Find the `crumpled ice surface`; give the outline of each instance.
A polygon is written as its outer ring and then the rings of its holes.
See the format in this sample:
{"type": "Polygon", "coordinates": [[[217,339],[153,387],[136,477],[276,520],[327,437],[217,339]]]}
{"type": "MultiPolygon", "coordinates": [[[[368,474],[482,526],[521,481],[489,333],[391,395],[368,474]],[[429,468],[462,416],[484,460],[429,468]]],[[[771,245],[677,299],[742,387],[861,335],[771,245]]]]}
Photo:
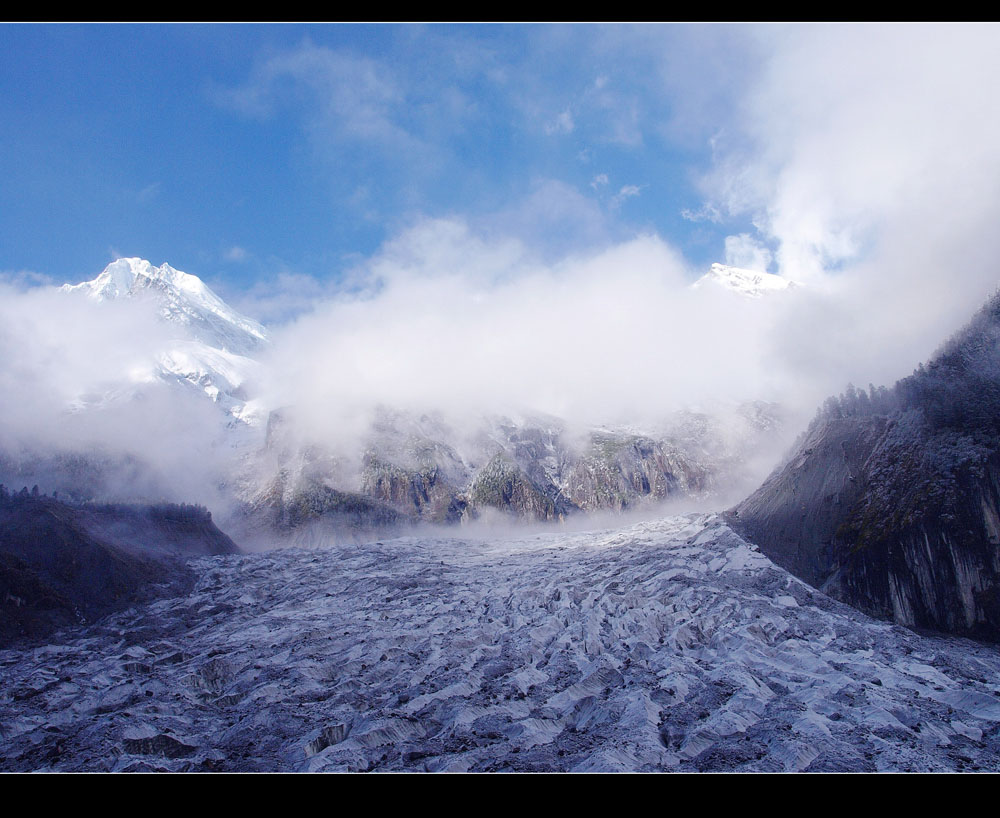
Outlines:
{"type": "Polygon", "coordinates": [[[963,639],[927,637],[863,616],[801,583],[742,540],[715,515],[688,515],[601,532],[522,534],[519,539],[434,539],[411,537],[377,543],[197,559],[200,580],[192,594],[125,611],[89,627],[64,632],[48,647],[0,651],[0,770],[462,771],[909,770],[1000,770],[1000,651],[963,639]]]}

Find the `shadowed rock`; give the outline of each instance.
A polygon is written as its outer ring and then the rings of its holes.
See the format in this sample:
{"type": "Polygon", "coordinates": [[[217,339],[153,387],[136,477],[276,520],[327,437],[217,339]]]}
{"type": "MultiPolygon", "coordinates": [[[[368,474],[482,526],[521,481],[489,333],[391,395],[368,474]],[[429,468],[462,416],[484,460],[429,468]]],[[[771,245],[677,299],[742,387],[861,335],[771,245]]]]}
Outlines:
{"type": "Polygon", "coordinates": [[[188,557],[238,553],[236,545],[212,523],[210,512],[195,506],[70,506],[47,496],[10,495],[4,490],[0,495],[0,645],[22,638],[43,638],[60,626],[90,622],[108,613],[157,595],[187,588],[191,579],[184,564],[188,557]]]}
{"type": "Polygon", "coordinates": [[[889,390],[856,391],[852,386],[841,399],[830,399],[791,455],[755,493],[729,511],[729,521],[779,564],[826,592],[871,614],[907,625],[1000,640],[1000,315],[1000,298],[993,298],[964,330],[951,339],[930,362],[889,390]]]}

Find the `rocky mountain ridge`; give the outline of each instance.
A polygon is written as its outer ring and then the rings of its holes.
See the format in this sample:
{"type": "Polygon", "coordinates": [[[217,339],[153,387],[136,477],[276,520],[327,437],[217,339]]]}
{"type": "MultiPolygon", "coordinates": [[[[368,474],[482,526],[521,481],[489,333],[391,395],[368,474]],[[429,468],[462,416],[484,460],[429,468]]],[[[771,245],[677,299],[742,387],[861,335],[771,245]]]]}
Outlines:
{"type": "Polygon", "coordinates": [[[257,377],[260,364],[256,358],[269,344],[267,331],[257,322],[231,308],[196,276],[175,269],[168,264],[157,267],[141,258],[121,258],[111,263],[93,280],[60,288],[69,296],[84,296],[96,302],[127,300],[151,300],[162,322],[176,331],[176,337],[151,360],[146,368],[123,374],[123,379],[138,383],[145,379],[156,379],[199,391],[221,407],[232,429],[243,432],[242,426],[260,426],[260,410],[248,401],[246,385],[257,377]]]}
{"type": "Polygon", "coordinates": [[[963,330],[946,343],[930,362],[888,390],[871,388],[866,392],[851,388],[838,399],[829,399],[789,459],[778,468],[759,489],[729,512],[731,522],[775,561],[817,587],[872,614],[910,626],[1000,639],[1000,297],[994,297],[963,330]]]}
{"type": "MultiPolygon", "coordinates": [[[[593,428],[573,431],[557,418],[495,416],[462,420],[463,431],[430,417],[411,417],[390,408],[376,411],[365,439],[344,448],[295,437],[295,407],[268,409],[253,391],[261,366],[256,357],[270,344],[265,328],[231,308],[194,275],[134,257],[114,260],[93,280],[61,288],[68,297],[86,297],[99,306],[108,301],[151,301],[172,338],[148,365],[122,374],[121,384],[110,392],[95,389],[67,410],[95,414],[117,403],[141,404],[148,381],[178,389],[196,401],[210,400],[220,410],[206,460],[216,470],[210,490],[236,511],[223,510],[220,519],[238,531],[286,536],[318,521],[347,537],[419,523],[452,524],[493,517],[532,522],[563,520],[582,513],[635,511],[663,501],[687,497],[699,502],[751,481],[761,454],[774,446],[783,417],[778,406],[762,403],[679,412],[655,428],[593,428]]],[[[78,501],[118,499],[182,499],[142,452],[0,451],[0,479],[16,485],[36,483],[78,501]]],[[[744,297],[777,292],[785,286],[779,276],[715,265],[707,278],[744,297]]]]}
{"type": "Polygon", "coordinates": [[[645,434],[633,429],[602,429],[576,433],[555,418],[487,418],[471,433],[462,433],[438,419],[385,410],[376,419],[357,459],[341,458],[317,445],[305,446],[292,443],[293,426],[278,412],[269,421],[267,444],[246,467],[237,493],[243,505],[231,525],[249,538],[275,531],[297,540],[306,526],[320,523],[328,532],[354,539],[419,523],[444,525],[476,521],[551,522],[589,513],[622,513],[649,510],[669,500],[704,501],[753,482],[755,457],[776,445],[782,420],[779,407],[757,402],[740,406],[728,418],[680,411],[659,429],[645,434]]]}

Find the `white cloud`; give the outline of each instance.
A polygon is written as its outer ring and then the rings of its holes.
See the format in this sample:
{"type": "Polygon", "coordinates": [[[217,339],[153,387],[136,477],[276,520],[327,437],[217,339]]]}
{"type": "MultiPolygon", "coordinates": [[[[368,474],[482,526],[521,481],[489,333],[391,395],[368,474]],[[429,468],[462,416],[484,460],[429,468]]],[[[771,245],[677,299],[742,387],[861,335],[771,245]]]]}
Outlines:
{"type": "Polygon", "coordinates": [[[414,148],[419,142],[400,121],[406,98],[402,85],[385,65],[376,60],[306,42],[294,49],[276,54],[259,64],[247,84],[231,89],[215,89],[216,100],[249,116],[269,117],[282,108],[302,107],[305,113],[305,123],[317,145],[326,145],[330,139],[349,139],[385,149],[414,148]]]}
{"type": "Polygon", "coordinates": [[[685,208],[680,212],[681,217],[687,221],[698,223],[705,221],[713,223],[721,223],[722,219],[722,214],[718,207],[706,202],[696,210],[685,208]]]}
{"type": "Polygon", "coordinates": [[[312,276],[284,270],[232,296],[230,300],[236,309],[268,326],[280,325],[312,310],[317,304],[331,298],[336,287],[328,281],[324,282],[312,276]]]}
{"type": "Polygon", "coordinates": [[[234,245],[227,250],[224,255],[225,260],[233,262],[242,262],[248,259],[250,255],[246,249],[237,245],[234,245]]]}
{"type": "MultiPolygon", "coordinates": [[[[267,387],[274,404],[295,403],[313,434],[346,436],[376,403],[467,412],[529,407],[588,421],[658,419],[672,407],[724,398],[770,398],[811,407],[849,381],[889,383],[926,357],[996,287],[1000,208],[1000,102],[992,79],[1000,74],[1000,29],[988,26],[795,26],[663,30],[652,27],[601,32],[584,56],[602,72],[575,88],[537,69],[545,48],[519,63],[490,64],[470,50],[471,73],[501,85],[500,115],[520,110],[536,136],[547,120],[555,132],[585,134],[592,143],[652,148],[665,133],[711,141],[714,166],[703,182],[710,201],[681,212],[691,222],[737,220],[725,242],[725,260],[738,266],[778,270],[811,285],[785,297],[746,303],[725,293],[687,290],[691,272],[674,249],[654,235],[622,237],[594,198],[560,180],[541,177],[525,198],[487,216],[420,220],[363,263],[338,288],[288,271],[248,292],[236,306],[270,323],[288,323],[277,331],[267,387]],[[628,72],[602,68],[633,52],[628,72]]],[[[427,79],[422,106],[412,106],[412,79],[386,63],[308,44],[262,61],[248,84],[225,94],[229,104],[253,116],[273,116],[292,104],[318,144],[351,142],[362,153],[380,151],[417,166],[424,146],[465,116],[461,93],[444,94],[439,109],[428,102],[447,83],[427,79]]],[[[46,319],[25,317],[44,303],[16,297],[27,278],[0,298],[0,408],[11,419],[3,428],[31,425],[35,394],[67,396],[127,361],[105,330],[58,308],[46,319]],[[37,336],[42,342],[23,353],[24,338],[37,336]],[[79,320],[82,334],[59,326],[79,320]]],[[[610,186],[608,173],[599,173],[588,183],[615,206],[642,193],[641,185],[610,186]]],[[[375,215],[378,181],[350,181],[356,209],[375,215]]],[[[148,327],[127,323],[120,329],[142,347],[148,327]]],[[[39,403],[44,431],[60,428],[39,403]]],[[[574,28],[563,44],[563,58],[578,45],[574,28]]],[[[595,161],[595,149],[584,147],[579,161],[595,161]]]]}
{"type": "Polygon", "coordinates": [[[640,196],[641,191],[641,187],[634,185],[625,185],[620,188],[619,192],[612,197],[610,205],[614,208],[620,207],[627,199],[640,196]]]}
{"type": "Polygon", "coordinates": [[[136,195],[137,200],[143,204],[147,203],[157,198],[162,187],[161,182],[154,182],[141,189],[136,195]]]}
{"type": "Polygon", "coordinates": [[[803,363],[810,359],[815,370],[858,383],[891,381],[907,373],[970,316],[996,286],[996,260],[1000,255],[1000,155],[995,136],[1000,130],[1000,102],[991,79],[1000,73],[1000,28],[993,26],[913,26],[801,26],[756,28],[748,32],[761,43],[762,61],[749,70],[743,100],[735,104],[716,145],[716,165],[705,181],[713,203],[726,215],[752,219],[764,244],[774,248],[778,270],[828,292],[822,307],[799,315],[784,328],[803,363]]]}
{"type": "Polygon", "coordinates": [[[565,109],[555,117],[544,125],[544,130],[547,135],[566,134],[572,133],[574,129],[574,121],[571,113],[569,109],[565,109]]]}
{"type": "Polygon", "coordinates": [[[644,106],[638,93],[617,87],[604,77],[605,82],[596,85],[582,96],[581,107],[589,109],[588,113],[593,120],[600,123],[599,136],[602,141],[633,148],[643,145],[644,106]]]}
{"type": "Polygon", "coordinates": [[[47,274],[30,270],[0,271],[0,289],[8,289],[20,292],[40,286],[50,286],[56,283],[53,277],[47,274]]]}
{"type": "Polygon", "coordinates": [[[271,399],[292,406],[308,437],[348,445],[362,430],[378,404],[418,411],[440,410],[460,420],[482,413],[531,410],[552,413],[580,423],[619,422],[659,423],[670,409],[724,400],[780,396],[798,377],[772,352],[777,346],[771,330],[780,314],[795,309],[796,297],[752,303],[717,288],[689,289],[689,271],[677,253],[659,238],[646,236],[549,262],[538,259],[521,242],[502,237],[488,238],[459,220],[427,220],[390,243],[360,270],[353,292],[335,296],[275,335],[268,390],[271,399]]]}
{"type": "Polygon", "coordinates": [[[857,257],[886,225],[921,203],[935,201],[946,208],[971,203],[993,189],[1000,160],[991,135],[1000,118],[1000,109],[987,79],[1000,67],[1000,30],[993,27],[853,26],[769,29],[772,55],[730,125],[737,130],[711,183],[731,212],[752,214],[779,243],[778,260],[783,267],[794,265],[809,274],[857,257]]]}
{"type": "Polygon", "coordinates": [[[501,210],[473,220],[476,228],[484,234],[509,240],[513,236],[520,242],[552,258],[576,252],[582,253],[607,244],[611,238],[612,229],[607,216],[596,201],[570,185],[554,179],[538,179],[530,193],[501,210]]]}
{"type": "Polygon", "coordinates": [[[736,235],[727,236],[725,240],[725,263],[732,266],[747,269],[767,272],[772,260],[772,255],[769,249],[747,233],[736,235]]]}
{"type": "MultiPolygon", "coordinates": [[[[153,495],[209,503],[218,485],[220,463],[230,452],[220,445],[222,432],[219,409],[192,390],[179,389],[151,377],[158,354],[175,342],[170,328],[158,320],[152,302],[137,301],[97,303],[79,293],[65,293],[51,287],[16,288],[0,284],[0,450],[14,457],[24,449],[37,452],[82,452],[107,456],[134,456],[151,468],[150,478],[162,477],[153,495]],[[72,410],[86,404],[88,411],[72,410]]],[[[134,486],[121,489],[130,497],[140,490],[134,486]]]]}

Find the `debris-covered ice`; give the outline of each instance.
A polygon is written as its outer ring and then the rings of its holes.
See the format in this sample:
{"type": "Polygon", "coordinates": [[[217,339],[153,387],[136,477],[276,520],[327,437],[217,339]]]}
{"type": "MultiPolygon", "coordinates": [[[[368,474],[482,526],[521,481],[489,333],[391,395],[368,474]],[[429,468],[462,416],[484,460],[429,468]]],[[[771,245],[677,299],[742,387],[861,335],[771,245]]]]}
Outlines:
{"type": "Polygon", "coordinates": [[[711,514],[644,522],[620,531],[534,534],[511,540],[405,538],[369,544],[198,559],[199,582],[192,594],[117,614],[88,629],[63,633],[59,645],[0,652],[0,770],[606,770],[963,770],[1000,768],[1000,651],[967,640],[925,637],[866,617],[823,596],[773,564],[711,514]]]}

